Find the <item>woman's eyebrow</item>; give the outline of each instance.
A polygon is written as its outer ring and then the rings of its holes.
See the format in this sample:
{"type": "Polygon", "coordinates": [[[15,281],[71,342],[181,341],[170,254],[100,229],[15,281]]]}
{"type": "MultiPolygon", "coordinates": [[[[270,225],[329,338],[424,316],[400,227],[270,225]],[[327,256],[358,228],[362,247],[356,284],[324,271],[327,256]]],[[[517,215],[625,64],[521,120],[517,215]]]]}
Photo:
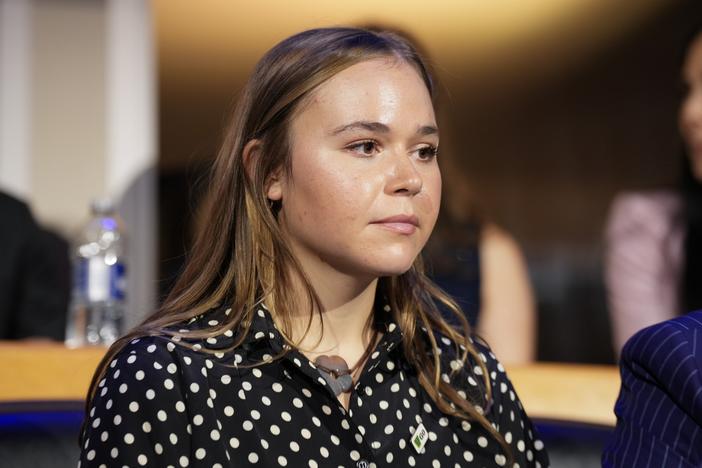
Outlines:
{"type": "Polygon", "coordinates": [[[386,125],[380,122],[360,121],[356,121],[351,123],[340,126],[331,131],[331,135],[337,135],[346,131],[361,129],[375,132],[384,133],[390,133],[390,128],[386,125]]]}
{"type": "MultiPolygon", "coordinates": [[[[360,121],[356,121],[351,123],[339,126],[332,130],[330,133],[333,136],[347,131],[359,129],[382,133],[389,133],[391,128],[381,122],[360,121]]],[[[424,136],[429,135],[438,134],[438,130],[437,127],[430,125],[420,126],[417,130],[417,134],[424,136]]]]}
{"type": "Polygon", "coordinates": [[[424,136],[438,134],[438,128],[435,126],[430,125],[426,126],[420,126],[417,131],[417,134],[424,136]]]}

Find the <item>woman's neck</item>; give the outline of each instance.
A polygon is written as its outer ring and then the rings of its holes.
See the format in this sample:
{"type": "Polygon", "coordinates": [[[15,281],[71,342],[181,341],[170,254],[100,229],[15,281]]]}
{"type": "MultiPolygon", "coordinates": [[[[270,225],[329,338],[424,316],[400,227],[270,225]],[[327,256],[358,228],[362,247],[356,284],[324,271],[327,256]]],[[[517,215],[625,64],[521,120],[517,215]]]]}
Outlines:
{"type": "MultiPolygon", "coordinates": [[[[373,319],[374,305],[378,281],[377,277],[364,279],[337,271],[323,262],[312,261],[302,265],[310,285],[316,294],[320,303],[311,305],[305,281],[294,281],[291,294],[295,304],[295,312],[291,318],[289,336],[296,345],[299,351],[312,361],[317,361],[320,369],[324,369],[322,363],[339,363],[339,357],[345,362],[345,367],[350,370],[351,379],[356,380],[361,373],[371,349],[375,345],[379,335],[373,331],[373,319]],[[320,356],[327,356],[319,361],[320,356]]],[[[342,390],[336,395],[343,407],[348,408],[351,392],[342,390]]],[[[341,385],[341,388],[349,388],[340,381],[334,381],[334,385],[341,385]]]]}
{"type": "Polygon", "coordinates": [[[350,367],[356,364],[368,346],[373,334],[372,319],[377,283],[377,278],[365,284],[349,281],[344,284],[331,285],[328,277],[323,281],[314,281],[314,277],[309,279],[320,300],[321,313],[313,313],[310,327],[306,334],[310,308],[304,289],[296,296],[301,299],[297,303],[306,305],[299,308],[301,313],[292,318],[292,338],[302,352],[313,360],[320,355],[337,355],[346,360],[350,367]]]}

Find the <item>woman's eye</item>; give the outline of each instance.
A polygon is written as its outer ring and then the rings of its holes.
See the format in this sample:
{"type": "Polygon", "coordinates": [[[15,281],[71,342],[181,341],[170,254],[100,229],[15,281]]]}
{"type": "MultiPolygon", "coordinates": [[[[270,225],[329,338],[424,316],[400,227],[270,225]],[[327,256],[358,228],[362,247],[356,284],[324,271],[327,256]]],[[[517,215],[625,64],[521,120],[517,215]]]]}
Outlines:
{"type": "Polygon", "coordinates": [[[353,144],[346,148],[360,155],[367,156],[371,156],[377,152],[378,152],[378,146],[376,142],[371,140],[367,140],[369,141],[364,141],[353,144]]]}
{"type": "Polygon", "coordinates": [[[417,154],[420,160],[424,160],[426,161],[434,159],[438,153],[438,148],[434,146],[426,146],[418,149],[417,154]]]}

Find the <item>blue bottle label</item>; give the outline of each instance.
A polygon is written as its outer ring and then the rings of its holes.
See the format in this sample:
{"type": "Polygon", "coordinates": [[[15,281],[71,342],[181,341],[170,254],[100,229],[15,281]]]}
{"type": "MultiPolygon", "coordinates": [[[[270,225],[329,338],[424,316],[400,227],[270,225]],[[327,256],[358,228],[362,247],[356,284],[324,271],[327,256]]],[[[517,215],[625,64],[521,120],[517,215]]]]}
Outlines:
{"type": "Polygon", "coordinates": [[[122,263],[116,263],[111,266],[110,283],[110,298],[117,300],[121,300],[125,299],[126,284],[125,265],[122,263]]]}
{"type": "Polygon", "coordinates": [[[96,302],[112,300],[120,301],[125,299],[126,293],[126,269],[124,264],[120,262],[116,262],[110,265],[106,264],[103,257],[98,256],[94,257],[81,259],[78,263],[74,278],[79,295],[87,302],[96,302]]]}

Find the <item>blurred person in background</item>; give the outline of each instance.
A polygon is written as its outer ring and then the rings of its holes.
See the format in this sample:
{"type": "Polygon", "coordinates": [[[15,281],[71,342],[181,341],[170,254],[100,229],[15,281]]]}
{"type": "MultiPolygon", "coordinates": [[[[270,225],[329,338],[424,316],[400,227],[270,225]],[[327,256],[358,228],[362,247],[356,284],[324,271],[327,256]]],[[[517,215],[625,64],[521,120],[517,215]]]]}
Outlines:
{"type": "Polygon", "coordinates": [[[485,339],[502,362],[509,364],[522,364],[531,362],[535,359],[537,317],[533,293],[524,258],[518,244],[510,234],[492,222],[479,211],[460,171],[452,166],[443,158],[441,162],[444,175],[444,193],[441,212],[436,228],[425,249],[425,255],[428,273],[439,286],[459,303],[469,322],[478,335],[485,339]]]}
{"type": "Polygon", "coordinates": [[[69,250],[68,243],[57,235],[39,226],[25,203],[7,194],[0,192],[0,340],[29,339],[44,339],[63,340],[70,290],[70,267],[68,254],[69,250]]]}
{"type": "Polygon", "coordinates": [[[679,186],[675,189],[636,193],[623,193],[614,200],[606,229],[606,245],[605,278],[608,291],[615,350],[619,351],[629,337],[642,328],[678,315],[680,311],[687,312],[702,308],[702,28],[697,28],[686,50],[681,76],[686,91],[679,112],[679,128],[685,144],[686,156],[683,162],[683,173],[679,186]]]}

